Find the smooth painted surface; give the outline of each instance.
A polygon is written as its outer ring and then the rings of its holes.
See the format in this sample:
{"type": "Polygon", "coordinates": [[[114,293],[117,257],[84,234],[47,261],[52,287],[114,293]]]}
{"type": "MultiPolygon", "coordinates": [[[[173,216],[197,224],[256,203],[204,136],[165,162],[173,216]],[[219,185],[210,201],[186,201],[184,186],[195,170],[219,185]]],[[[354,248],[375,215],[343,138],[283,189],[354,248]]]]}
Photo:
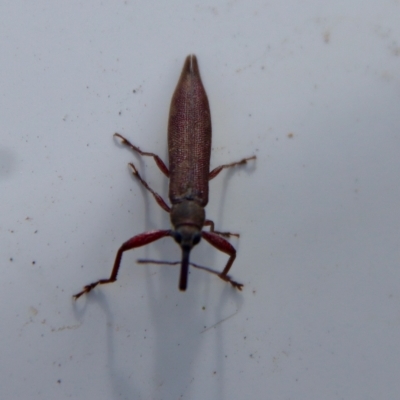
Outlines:
{"type": "MultiPolygon", "coordinates": [[[[3,2],[1,15],[0,132],[1,247],[0,397],[6,399],[275,399],[395,399],[399,394],[400,280],[399,252],[400,156],[400,5],[399,1],[362,1],[326,3],[315,1],[147,2],[141,1],[29,2],[3,2]],[[207,216],[215,221],[217,229],[240,232],[241,240],[231,240],[239,252],[231,274],[246,285],[240,294],[214,276],[201,271],[191,272],[187,293],[177,291],[179,267],[136,266],[136,258],[179,260],[179,248],[170,238],[124,256],[118,281],[74,303],[71,298],[83,285],[109,275],[118,246],[128,238],[146,230],[169,227],[169,217],[130,175],[127,163],[132,161],[154,189],[167,198],[167,181],[150,159],[141,159],[112,139],[117,131],[144,150],[156,152],[166,161],[167,124],[170,100],[187,53],[196,53],[213,115],[213,147],[211,167],[257,154],[255,165],[220,174],[211,184],[207,216]]],[[[193,262],[222,270],[227,258],[203,241],[192,253],[193,262]]]]}

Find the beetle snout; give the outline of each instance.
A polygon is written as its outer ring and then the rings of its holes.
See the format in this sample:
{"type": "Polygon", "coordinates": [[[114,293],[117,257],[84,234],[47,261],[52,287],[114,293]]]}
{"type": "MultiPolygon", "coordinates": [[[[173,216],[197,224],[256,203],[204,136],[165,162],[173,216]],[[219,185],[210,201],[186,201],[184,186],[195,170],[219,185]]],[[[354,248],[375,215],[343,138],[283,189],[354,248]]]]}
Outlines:
{"type": "Polygon", "coordinates": [[[181,291],[185,291],[187,286],[188,273],[189,267],[189,258],[191,249],[197,244],[198,244],[201,238],[201,232],[197,227],[190,225],[182,225],[173,232],[173,236],[175,240],[180,246],[182,249],[182,257],[180,279],[179,284],[179,288],[181,291]]]}

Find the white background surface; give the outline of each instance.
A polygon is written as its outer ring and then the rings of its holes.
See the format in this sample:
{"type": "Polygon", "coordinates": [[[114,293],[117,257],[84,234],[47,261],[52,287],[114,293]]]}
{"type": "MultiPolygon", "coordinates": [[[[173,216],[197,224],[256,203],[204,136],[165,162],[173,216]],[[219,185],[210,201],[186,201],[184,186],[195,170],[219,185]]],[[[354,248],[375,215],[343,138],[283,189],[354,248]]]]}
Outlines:
{"type": "MultiPolygon", "coordinates": [[[[89,1],[59,2],[2,1],[0,33],[1,64],[0,89],[1,284],[0,398],[10,399],[395,399],[400,391],[399,369],[400,307],[399,229],[400,105],[400,1],[314,1],[161,1],[89,1]],[[223,173],[210,184],[211,196],[207,212],[219,229],[242,233],[240,240],[231,240],[239,252],[231,274],[246,285],[240,294],[216,277],[201,271],[191,271],[187,293],[177,291],[179,267],[136,266],[136,258],[180,259],[179,247],[169,238],[125,255],[117,283],[101,287],[75,304],[70,297],[85,284],[109,276],[117,248],[131,236],[152,229],[169,228],[169,217],[130,175],[126,164],[133,161],[152,186],[167,198],[167,181],[150,159],[141,159],[111,139],[114,132],[119,132],[146,151],[154,151],[166,160],[166,133],[169,103],[187,53],[196,53],[211,106],[213,125],[212,167],[256,153],[255,165],[223,173]]],[[[227,258],[203,241],[192,253],[192,261],[222,270],[227,258]]]]}

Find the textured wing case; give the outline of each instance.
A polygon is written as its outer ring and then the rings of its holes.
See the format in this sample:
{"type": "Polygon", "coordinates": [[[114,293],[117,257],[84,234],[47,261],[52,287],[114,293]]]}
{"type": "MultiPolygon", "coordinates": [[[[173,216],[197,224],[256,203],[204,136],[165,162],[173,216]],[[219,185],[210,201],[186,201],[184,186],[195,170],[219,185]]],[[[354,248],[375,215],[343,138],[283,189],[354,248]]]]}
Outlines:
{"type": "Polygon", "coordinates": [[[178,203],[184,199],[194,200],[204,207],[208,202],[208,181],[210,166],[211,140],[211,123],[210,110],[207,96],[201,80],[197,60],[194,55],[189,55],[185,61],[179,81],[171,101],[168,130],[169,167],[170,175],[169,197],[172,204],[178,203]]]}

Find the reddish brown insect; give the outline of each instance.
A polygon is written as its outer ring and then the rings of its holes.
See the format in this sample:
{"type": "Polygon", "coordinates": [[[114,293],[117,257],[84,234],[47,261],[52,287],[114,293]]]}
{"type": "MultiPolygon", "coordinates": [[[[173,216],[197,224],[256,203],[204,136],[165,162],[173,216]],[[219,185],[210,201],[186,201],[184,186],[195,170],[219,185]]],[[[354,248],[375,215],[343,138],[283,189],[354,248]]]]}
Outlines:
{"type": "MultiPolygon", "coordinates": [[[[161,196],[154,191],[141,177],[133,163],[129,164],[134,175],[146,189],[150,191],[159,205],[170,214],[171,223],[174,229],[170,230],[158,230],[146,232],[133,237],[123,244],[118,251],[110,278],[99,280],[84,287],[82,291],[74,296],[75,299],[90,291],[99,284],[111,283],[116,281],[123,253],[128,250],[143,246],[167,236],[172,236],[182,249],[182,255],[179,287],[182,291],[186,290],[189,265],[199,268],[218,275],[222,279],[230,283],[240,291],[243,285],[232,280],[228,274],[236,256],[236,249],[223,237],[240,236],[227,232],[221,232],[215,231],[213,221],[206,219],[204,209],[208,202],[208,182],[219,174],[222,169],[245,164],[256,156],[245,158],[238,162],[222,165],[210,171],[211,137],[211,120],[208,99],[201,80],[197,60],[194,55],[189,55],[185,61],[179,81],[171,101],[168,130],[169,170],[160,157],[153,153],[144,152],[117,133],[113,136],[118,137],[122,142],[140,155],[153,157],[160,170],[170,179],[169,190],[169,197],[172,207],[168,206],[161,196]],[[189,262],[190,251],[202,238],[230,257],[222,273],[189,262]],[[210,231],[202,231],[203,226],[210,226],[210,231]]],[[[172,265],[179,263],[145,260],[138,261],[172,265]]]]}

